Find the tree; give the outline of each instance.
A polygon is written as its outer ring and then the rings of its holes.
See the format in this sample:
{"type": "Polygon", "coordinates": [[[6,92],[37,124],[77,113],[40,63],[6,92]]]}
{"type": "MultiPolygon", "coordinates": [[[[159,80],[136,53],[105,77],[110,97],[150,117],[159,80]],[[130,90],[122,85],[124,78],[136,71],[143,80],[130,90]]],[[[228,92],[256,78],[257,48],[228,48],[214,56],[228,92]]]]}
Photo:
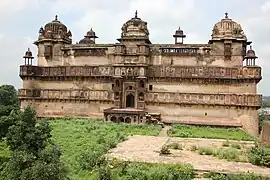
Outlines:
{"type": "Polygon", "coordinates": [[[0,119],[0,137],[5,137],[8,131],[8,128],[13,125],[15,124],[16,119],[18,119],[19,113],[19,111],[12,111],[9,116],[1,116],[0,119]]]}
{"type": "Polygon", "coordinates": [[[18,101],[17,92],[13,85],[3,85],[1,86],[0,87],[0,117],[3,116],[8,116],[12,110],[17,109],[15,110],[19,109],[19,105],[18,101]]]}
{"type": "Polygon", "coordinates": [[[13,125],[9,128],[6,139],[6,143],[11,151],[11,157],[7,163],[5,163],[3,172],[2,172],[1,176],[5,180],[52,180],[50,179],[57,180],[67,179],[66,173],[67,173],[63,165],[60,161],[61,152],[59,148],[52,143],[51,138],[51,128],[47,121],[43,121],[36,123],[35,115],[35,111],[28,106],[23,113],[22,111],[16,120],[15,125],[13,125]]]}
{"type": "Polygon", "coordinates": [[[5,137],[9,127],[14,124],[14,120],[16,112],[19,110],[19,105],[18,101],[17,92],[15,88],[11,85],[4,85],[0,86],[0,139],[1,141],[2,137],[5,137]],[[13,115],[9,116],[12,112],[13,115]]]}

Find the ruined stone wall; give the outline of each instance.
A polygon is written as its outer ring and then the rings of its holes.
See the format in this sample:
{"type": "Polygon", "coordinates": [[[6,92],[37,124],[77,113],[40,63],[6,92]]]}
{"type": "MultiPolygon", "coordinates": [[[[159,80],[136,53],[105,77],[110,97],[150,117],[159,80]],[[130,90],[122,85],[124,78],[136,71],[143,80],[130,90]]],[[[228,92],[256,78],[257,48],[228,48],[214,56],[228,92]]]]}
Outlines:
{"type": "Polygon", "coordinates": [[[228,126],[234,126],[243,127],[246,131],[252,135],[258,135],[258,117],[257,110],[252,108],[241,108],[220,106],[186,105],[175,105],[171,104],[161,105],[155,105],[150,103],[147,106],[147,110],[152,113],[158,112],[162,114],[162,120],[169,123],[179,123],[192,124],[205,125],[228,126]]]}
{"type": "Polygon", "coordinates": [[[56,100],[54,101],[45,101],[47,100],[39,101],[21,100],[21,108],[25,108],[27,105],[32,104],[32,105],[36,110],[38,117],[66,117],[70,116],[79,117],[102,118],[103,118],[103,109],[110,108],[113,104],[109,102],[105,102],[93,101],[92,102],[86,101],[74,101],[70,102],[66,101],[61,102],[56,100]]]}

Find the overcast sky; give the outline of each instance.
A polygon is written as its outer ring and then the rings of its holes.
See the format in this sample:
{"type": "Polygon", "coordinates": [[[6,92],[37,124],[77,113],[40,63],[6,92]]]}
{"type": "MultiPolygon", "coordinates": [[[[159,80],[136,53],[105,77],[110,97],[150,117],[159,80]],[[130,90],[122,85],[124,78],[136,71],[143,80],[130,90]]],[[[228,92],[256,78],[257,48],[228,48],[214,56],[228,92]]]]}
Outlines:
{"type": "Polygon", "coordinates": [[[263,69],[263,80],[259,83],[259,87],[258,91],[264,95],[270,95],[270,87],[268,81],[270,77],[270,0],[226,0],[221,1],[213,0],[1,0],[0,7],[0,59],[1,63],[0,70],[0,84],[12,84],[19,88],[23,85],[18,75],[19,66],[24,62],[22,57],[29,46],[36,57],[36,48],[33,42],[38,36],[38,31],[40,27],[53,20],[56,13],[59,17],[59,20],[67,26],[71,31],[73,35],[73,43],[79,41],[92,26],[99,38],[96,43],[114,43],[120,37],[122,24],[134,16],[135,10],[138,10],[138,16],[148,22],[148,26],[152,43],[174,43],[172,36],[175,30],[180,26],[185,32],[187,36],[185,43],[207,43],[210,38],[213,25],[223,18],[225,12],[229,12],[229,17],[241,24],[244,31],[250,41],[253,41],[253,48],[256,52],[259,58],[257,62],[263,69]]]}

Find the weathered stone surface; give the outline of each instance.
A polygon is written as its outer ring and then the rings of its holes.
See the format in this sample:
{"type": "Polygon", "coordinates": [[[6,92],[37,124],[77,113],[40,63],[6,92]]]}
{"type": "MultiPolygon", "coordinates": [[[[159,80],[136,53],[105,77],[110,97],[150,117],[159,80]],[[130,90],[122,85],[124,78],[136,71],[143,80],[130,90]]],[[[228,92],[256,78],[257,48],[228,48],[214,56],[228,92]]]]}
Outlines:
{"type": "MultiPolygon", "coordinates": [[[[189,151],[184,150],[172,157],[168,156],[160,156],[159,152],[161,148],[165,143],[171,141],[169,140],[183,142],[190,145],[193,144],[202,146],[211,147],[219,146],[226,140],[218,140],[196,139],[191,139],[173,138],[171,139],[167,137],[140,136],[139,136],[131,136],[127,141],[120,143],[117,147],[109,151],[108,157],[112,157],[121,159],[127,161],[147,162],[154,163],[168,163],[172,164],[177,163],[185,163],[190,164],[198,171],[204,171],[208,172],[211,171],[223,173],[253,173],[262,175],[270,177],[270,168],[265,168],[256,166],[249,163],[236,162],[232,162],[204,155],[200,155],[196,153],[189,151]]],[[[242,141],[241,144],[245,144],[247,146],[253,146],[253,143],[247,142],[242,141]]]]}
{"type": "Polygon", "coordinates": [[[260,137],[260,143],[265,146],[270,146],[270,122],[263,122],[262,129],[260,137]]]}
{"type": "Polygon", "coordinates": [[[95,118],[103,116],[103,110],[112,107],[120,109],[133,108],[143,110],[149,113],[160,113],[162,122],[178,123],[243,127],[246,131],[253,135],[258,135],[258,116],[257,111],[261,105],[262,96],[257,94],[257,84],[261,79],[261,67],[255,65],[256,58],[254,49],[246,50],[249,43],[240,25],[227,16],[214,25],[211,40],[204,44],[185,44],[183,40],[185,36],[182,31],[175,31],[175,43],[169,44],[155,44],[150,42],[147,23],[137,16],[123,24],[119,43],[99,44],[96,39],[98,34],[91,29],[79,43],[72,44],[72,35],[65,25],[57,26],[53,23],[40,29],[38,40],[34,43],[38,46],[37,66],[33,66],[32,62],[33,56],[25,56],[25,64],[20,67],[20,76],[23,81],[23,87],[19,92],[22,109],[29,104],[36,108],[38,116],[42,117],[51,116],[74,116],[95,118]]]}

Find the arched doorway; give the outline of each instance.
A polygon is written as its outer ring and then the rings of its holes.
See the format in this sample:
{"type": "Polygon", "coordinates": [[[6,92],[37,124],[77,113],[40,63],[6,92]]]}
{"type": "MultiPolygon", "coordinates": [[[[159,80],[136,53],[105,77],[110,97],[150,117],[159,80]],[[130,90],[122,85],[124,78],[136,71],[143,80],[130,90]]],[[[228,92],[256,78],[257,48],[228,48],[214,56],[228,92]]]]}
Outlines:
{"type": "Polygon", "coordinates": [[[128,94],[126,97],[126,107],[129,108],[134,108],[135,106],[135,98],[133,94],[128,94]]]}
{"type": "Polygon", "coordinates": [[[126,117],[125,120],[126,123],[131,123],[131,118],[130,117],[126,117]]]}
{"type": "Polygon", "coordinates": [[[111,122],[117,123],[117,118],[114,116],[113,115],[110,119],[111,122]]]}
{"type": "Polygon", "coordinates": [[[123,117],[119,117],[118,120],[120,123],[124,123],[125,122],[123,117]]]}

